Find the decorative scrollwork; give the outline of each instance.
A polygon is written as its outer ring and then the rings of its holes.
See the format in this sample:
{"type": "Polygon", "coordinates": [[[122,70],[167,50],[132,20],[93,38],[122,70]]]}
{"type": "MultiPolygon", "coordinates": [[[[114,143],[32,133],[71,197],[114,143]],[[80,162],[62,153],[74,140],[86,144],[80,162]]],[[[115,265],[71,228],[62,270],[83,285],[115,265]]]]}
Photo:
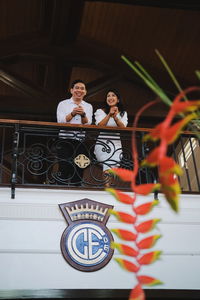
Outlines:
{"type": "MultiPolygon", "coordinates": [[[[100,188],[104,187],[108,183],[112,186],[120,186],[120,188],[127,188],[127,183],[122,183],[116,178],[111,177],[109,173],[102,172],[116,166],[129,169],[133,169],[130,140],[130,136],[125,135],[119,139],[120,135],[116,135],[113,139],[109,139],[109,135],[105,138],[97,138],[98,132],[94,133],[87,135],[87,139],[80,138],[84,132],[78,133],[76,130],[71,132],[74,139],[61,138],[57,133],[48,131],[48,134],[43,133],[38,136],[38,132],[26,132],[21,143],[19,151],[18,164],[19,174],[21,174],[21,183],[26,184],[38,184],[74,186],[80,186],[100,188]]],[[[146,175],[145,170],[142,171],[139,180],[143,180],[146,175]]],[[[152,175],[148,175],[148,180],[151,180],[152,175]]]]}
{"type": "Polygon", "coordinates": [[[25,153],[25,156],[29,159],[33,160],[37,160],[43,158],[45,154],[46,148],[44,145],[40,144],[32,144],[30,148],[29,147],[25,153]]]}

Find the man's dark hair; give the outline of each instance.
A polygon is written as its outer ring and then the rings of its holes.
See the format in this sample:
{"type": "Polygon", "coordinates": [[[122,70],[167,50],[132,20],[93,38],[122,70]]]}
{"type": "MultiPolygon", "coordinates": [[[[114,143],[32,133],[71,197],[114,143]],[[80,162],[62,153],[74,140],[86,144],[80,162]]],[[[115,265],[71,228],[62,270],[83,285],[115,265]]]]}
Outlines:
{"type": "Polygon", "coordinates": [[[86,85],[83,80],[79,79],[75,79],[77,80],[72,81],[71,86],[71,88],[73,88],[75,84],[80,83],[84,84],[86,87],[86,85]]]}

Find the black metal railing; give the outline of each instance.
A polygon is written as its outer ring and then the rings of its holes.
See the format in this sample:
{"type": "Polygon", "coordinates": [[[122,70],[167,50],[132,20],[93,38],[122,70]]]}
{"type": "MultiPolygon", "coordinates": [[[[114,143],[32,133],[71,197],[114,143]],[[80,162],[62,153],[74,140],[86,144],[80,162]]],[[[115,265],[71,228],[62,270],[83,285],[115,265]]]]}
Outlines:
{"type": "MultiPolygon", "coordinates": [[[[94,189],[104,189],[106,185],[124,190],[130,190],[130,185],[117,179],[107,172],[107,169],[116,166],[132,170],[133,168],[131,140],[133,128],[112,128],[95,126],[71,125],[52,123],[29,121],[5,120],[0,120],[0,138],[1,142],[0,155],[0,185],[11,185],[12,197],[15,198],[15,186],[56,187],[94,189]]],[[[184,168],[184,174],[180,179],[181,187],[184,192],[200,192],[199,177],[199,142],[192,135],[185,134],[170,148],[169,153],[184,168]]],[[[150,143],[142,143],[142,136],[149,130],[136,128],[136,133],[138,156],[139,161],[142,161],[154,145],[150,143]]],[[[151,169],[143,167],[139,169],[137,180],[140,183],[154,182],[158,179],[156,169],[151,169]]]]}
{"type": "Polygon", "coordinates": [[[192,134],[188,132],[189,133],[183,133],[179,138],[169,149],[169,155],[173,157],[175,160],[181,167],[183,171],[183,175],[179,177],[179,180],[182,192],[196,193],[200,193],[200,141],[192,134]]]}

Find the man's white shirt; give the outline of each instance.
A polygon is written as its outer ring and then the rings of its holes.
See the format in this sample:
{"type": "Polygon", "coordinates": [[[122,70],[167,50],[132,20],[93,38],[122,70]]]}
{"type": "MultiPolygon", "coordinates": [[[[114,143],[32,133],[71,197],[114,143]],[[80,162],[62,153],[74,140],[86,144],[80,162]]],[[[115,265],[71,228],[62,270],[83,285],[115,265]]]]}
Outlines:
{"type": "MultiPolygon", "coordinates": [[[[92,105],[83,100],[78,104],[76,104],[72,98],[61,101],[58,105],[57,110],[57,122],[59,123],[78,124],[82,124],[82,120],[80,115],[75,115],[71,120],[67,122],[66,120],[66,116],[72,112],[75,107],[82,106],[86,115],[88,122],[83,124],[85,125],[89,125],[92,123],[93,109],[92,105]]],[[[74,139],[84,138],[85,133],[81,131],[80,137],[78,133],[78,131],[69,131],[61,130],[59,136],[64,138],[76,138],[74,139]],[[77,134],[78,137],[73,136],[77,134]]]]}

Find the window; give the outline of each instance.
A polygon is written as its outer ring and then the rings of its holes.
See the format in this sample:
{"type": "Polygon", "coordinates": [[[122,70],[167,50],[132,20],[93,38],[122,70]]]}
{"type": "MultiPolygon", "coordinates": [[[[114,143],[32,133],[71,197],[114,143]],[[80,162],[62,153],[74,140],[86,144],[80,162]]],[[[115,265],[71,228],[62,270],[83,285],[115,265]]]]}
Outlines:
{"type": "Polygon", "coordinates": [[[193,138],[189,139],[188,139],[184,145],[182,150],[179,153],[178,157],[180,166],[183,168],[183,167],[187,167],[187,162],[195,148],[197,147],[197,139],[193,138]]]}

